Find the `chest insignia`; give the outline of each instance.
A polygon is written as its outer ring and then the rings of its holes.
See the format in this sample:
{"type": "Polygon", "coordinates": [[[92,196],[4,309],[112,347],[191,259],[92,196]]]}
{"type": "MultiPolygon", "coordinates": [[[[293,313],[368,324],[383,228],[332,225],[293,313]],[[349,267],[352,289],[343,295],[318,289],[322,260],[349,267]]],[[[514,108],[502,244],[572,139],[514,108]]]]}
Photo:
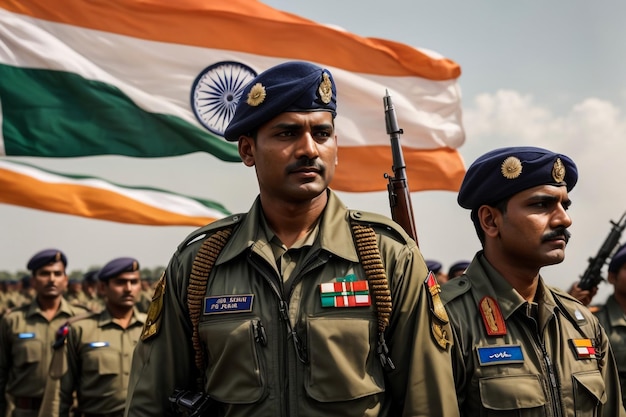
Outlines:
{"type": "Polygon", "coordinates": [[[219,314],[232,313],[251,312],[253,304],[254,296],[253,294],[238,294],[236,295],[226,295],[210,297],[206,297],[204,301],[204,315],[219,314]]]}
{"type": "Polygon", "coordinates": [[[570,344],[573,348],[574,354],[577,360],[588,359],[596,359],[598,353],[595,347],[592,339],[570,339],[570,344]]]}
{"type": "Polygon", "coordinates": [[[371,300],[369,290],[369,284],[367,280],[356,280],[356,276],[352,274],[345,277],[337,278],[337,282],[324,283],[320,284],[320,295],[322,307],[358,307],[371,305],[371,300]]]}
{"type": "Polygon", "coordinates": [[[19,339],[31,339],[35,338],[35,334],[31,332],[27,332],[29,333],[19,333],[18,336],[19,339]]]}
{"type": "Polygon", "coordinates": [[[485,296],[479,303],[479,310],[482,317],[486,332],[490,336],[499,336],[506,335],[506,325],[499,306],[496,300],[489,296],[485,296]]]}
{"type": "Polygon", "coordinates": [[[92,348],[97,348],[108,347],[109,345],[109,343],[107,342],[91,342],[90,344],[89,342],[89,347],[92,348]]]}
{"type": "Polygon", "coordinates": [[[520,363],[524,363],[524,357],[521,345],[504,345],[501,346],[477,347],[478,360],[481,366],[507,364],[520,363]]]}

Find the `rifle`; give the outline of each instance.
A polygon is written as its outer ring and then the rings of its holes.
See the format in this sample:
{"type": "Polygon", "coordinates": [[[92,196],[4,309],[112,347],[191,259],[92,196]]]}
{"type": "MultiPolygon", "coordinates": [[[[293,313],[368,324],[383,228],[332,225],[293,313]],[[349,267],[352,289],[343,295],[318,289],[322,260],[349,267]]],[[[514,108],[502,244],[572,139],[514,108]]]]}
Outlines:
{"type": "Polygon", "coordinates": [[[589,258],[589,265],[577,285],[583,290],[588,290],[599,285],[599,284],[603,279],[601,275],[601,270],[607,259],[613,252],[619,241],[622,233],[626,226],[626,211],[618,222],[610,221],[612,227],[607,237],[603,243],[595,257],[589,258]]]}
{"type": "Polygon", "coordinates": [[[386,89],[386,94],[383,98],[386,126],[386,130],[390,137],[392,152],[392,163],[393,177],[385,172],[385,176],[388,180],[388,191],[390,207],[393,220],[399,224],[405,231],[417,243],[418,241],[410,194],[406,174],[406,167],[400,142],[400,135],[404,132],[398,125],[395,110],[388,92],[386,89]]]}

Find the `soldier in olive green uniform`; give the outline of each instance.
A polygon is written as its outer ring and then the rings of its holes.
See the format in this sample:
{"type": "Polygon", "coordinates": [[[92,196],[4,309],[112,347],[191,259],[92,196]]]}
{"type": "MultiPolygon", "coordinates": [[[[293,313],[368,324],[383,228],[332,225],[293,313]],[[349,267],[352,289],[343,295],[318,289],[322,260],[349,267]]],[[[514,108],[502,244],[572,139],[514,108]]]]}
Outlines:
{"type": "MultiPolygon", "coordinates": [[[[106,299],[106,308],[102,312],[90,314],[78,320],[72,320],[68,327],[66,344],[67,354],[67,370],[61,380],[59,416],[69,417],[75,391],[77,396],[77,409],[72,416],[79,417],[110,417],[123,416],[133,351],[139,339],[146,316],[134,307],[140,288],[139,262],[133,258],[124,257],[112,260],[101,269],[98,274],[101,290],[106,299]]],[[[54,354],[64,354],[64,349],[57,349],[54,354]]]]}
{"type": "Polygon", "coordinates": [[[607,282],[614,286],[614,292],[608,298],[603,306],[598,306],[598,308],[594,313],[604,328],[608,335],[610,344],[615,354],[616,364],[618,368],[622,393],[622,401],[626,405],[626,245],[622,245],[614,254],[609,264],[607,282]]]}
{"type": "Polygon", "coordinates": [[[566,292],[547,286],[540,275],[541,267],[562,262],[569,235],[567,229],[572,223],[567,211],[571,203],[568,193],[577,182],[577,169],[573,161],[565,155],[534,147],[514,147],[494,150],[480,157],[468,170],[458,195],[458,203],[469,210],[484,250],[477,253],[464,275],[443,285],[443,296],[455,336],[452,352],[456,389],[462,416],[577,417],[585,416],[604,417],[626,416],[622,404],[619,381],[612,351],[606,334],[590,311],[566,292]]]}
{"type": "MultiPolygon", "coordinates": [[[[15,407],[12,416],[17,417],[37,416],[41,407],[49,417],[57,414],[42,405],[47,386],[52,384],[48,377],[48,371],[56,330],[71,317],[87,311],[71,305],[62,298],[68,281],[66,273],[67,259],[63,253],[55,249],[50,249],[39,252],[31,258],[27,265],[32,274],[32,282],[37,294],[36,299],[30,304],[13,310],[0,320],[0,390],[11,397],[15,407]]],[[[4,394],[0,400],[0,416],[5,417],[6,404],[4,394]]]]}
{"type": "Polygon", "coordinates": [[[168,396],[184,411],[184,400],[194,400],[184,389],[209,395],[214,416],[313,416],[458,416],[449,352],[451,332],[434,275],[430,275],[415,242],[394,222],[383,216],[347,209],[328,187],[337,161],[337,139],[334,128],[336,94],[333,79],[328,70],[307,63],[289,62],[265,71],[247,85],[224,137],[238,142],[243,164],[255,167],[261,192],[248,214],[229,216],[191,234],[178,248],[156,288],[142,336],[134,355],[127,407],[127,416],[173,416],[168,396]]]}

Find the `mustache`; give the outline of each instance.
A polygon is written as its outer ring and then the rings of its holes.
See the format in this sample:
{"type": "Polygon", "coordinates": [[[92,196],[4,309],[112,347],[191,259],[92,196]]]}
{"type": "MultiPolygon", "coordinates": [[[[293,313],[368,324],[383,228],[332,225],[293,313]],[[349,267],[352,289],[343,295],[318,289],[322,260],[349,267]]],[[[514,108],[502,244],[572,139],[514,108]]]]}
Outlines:
{"type": "Polygon", "coordinates": [[[317,158],[312,159],[306,157],[302,157],[286,167],[287,172],[290,172],[304,168],[317,170],[321,172],[325,171],[325,167],[324,163],[317,158]]]}
{"type": "Polygon", "coordinates": [[[557,238],[563,238],[567,244],[569,241],[571,237],[571,233],[564,227],[558,227],[558,228],[546,234],[542,237],[542,242],[543,242],[557,238]]]}

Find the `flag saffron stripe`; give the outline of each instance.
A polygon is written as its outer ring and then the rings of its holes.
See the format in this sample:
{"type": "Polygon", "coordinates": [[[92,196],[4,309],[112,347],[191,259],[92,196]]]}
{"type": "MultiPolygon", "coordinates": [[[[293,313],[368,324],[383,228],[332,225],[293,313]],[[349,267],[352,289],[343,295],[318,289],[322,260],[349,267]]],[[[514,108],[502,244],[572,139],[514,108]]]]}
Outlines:
{"type": "Polygon", "coordinates": [[[41,19],[134,37],[164,42],[239,51],[259,55],[289,57],[293,59],[310,60],[311,56],[324,57],[326,64],[353,71],[393,76],[411,75],[436,80],[456,79],[460,74],[460,67],[454,62],[429,51],[419,50],[397,42],[381,39],[363,37],[272,8],[256,0],[203,1],[199,0],[179,0],[175,2],[168,0],[117,0],[113,3],[100,0],[64,0],[61,8],[56,3],[33,0],[0,0],[0,8],[41,19]],[[142,19],[135,19],[134,14],[141,15],[142,19]],[[299,36],[284,36],[293,33],[299,36]]]}

